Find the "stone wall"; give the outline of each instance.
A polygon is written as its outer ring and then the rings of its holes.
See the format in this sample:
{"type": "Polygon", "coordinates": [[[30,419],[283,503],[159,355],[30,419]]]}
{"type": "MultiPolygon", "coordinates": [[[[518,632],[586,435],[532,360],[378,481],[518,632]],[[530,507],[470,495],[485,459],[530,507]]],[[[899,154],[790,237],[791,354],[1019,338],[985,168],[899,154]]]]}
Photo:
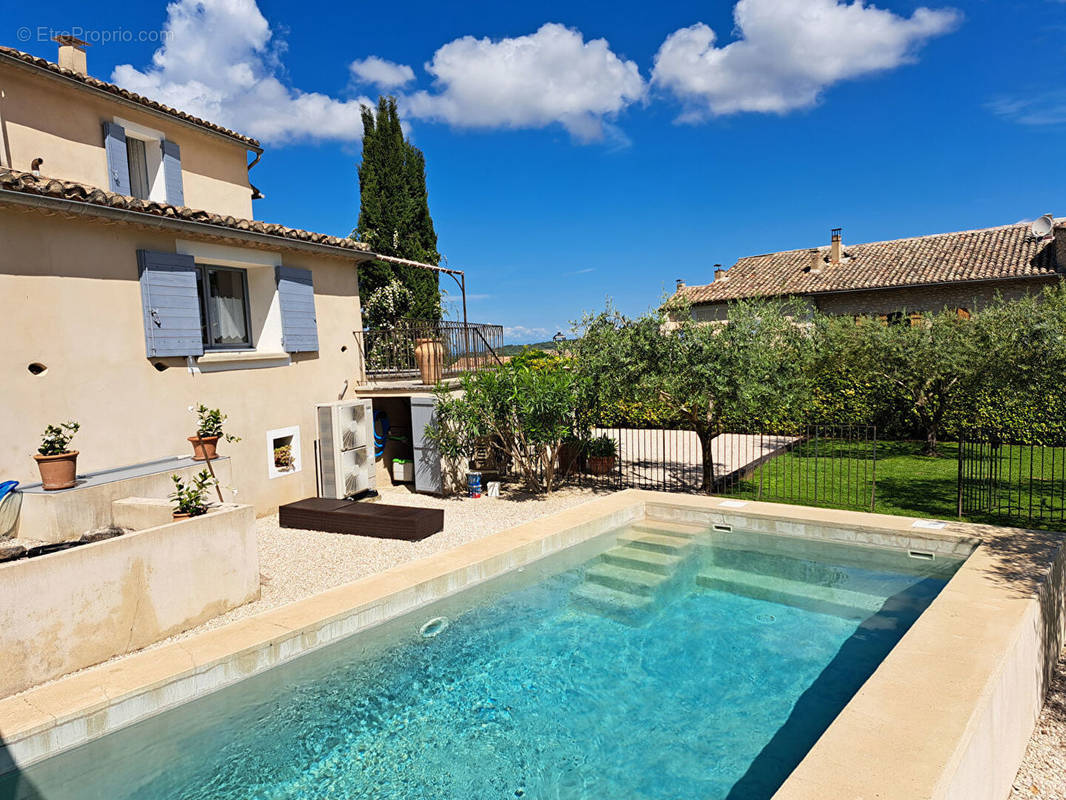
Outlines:
{"type": "MultiPolygon", "coordinates": [[[[1038,277],[1007,281],[991,281],[846,292],[809,296],[818,310],[829,315],[879,315],[897,312],[923,312],[962,308],[972,313],[989,304],[998,294],[1009,300],[1018,299],[1030,294],[1036,294],[1061,280],[1057,277],[1038,277]]],[[[727,302],[701,304],[693,307],[693,316],[696,321],[720,321],[726,318],[727,302]]]]}

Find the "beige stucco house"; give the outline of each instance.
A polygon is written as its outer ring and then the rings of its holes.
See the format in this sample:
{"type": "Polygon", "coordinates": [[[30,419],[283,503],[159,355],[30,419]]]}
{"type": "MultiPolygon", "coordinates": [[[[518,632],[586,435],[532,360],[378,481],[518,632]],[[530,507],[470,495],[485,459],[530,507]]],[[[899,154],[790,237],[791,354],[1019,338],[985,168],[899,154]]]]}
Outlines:
{"type": "Polygon", "coordinates": [[[688,285],[678,280],[676,296],[689,302],[694,320],[711,322],[727,320],[729,304],[744,298],[789,297],[805,303],[811,309],[834,315],[873,316],[889,321],[907,318],[916,319],[920,313],[950,309],[965,317],[990,301],[998,294],[1009,299],[1037,292],[1060,281],[1066,272],[1066,225],[1057,219],[1049,236],[1033,236],[1028,223],[845,246],[840,229],[833,230],[829,246],[779,252],[741,258],[730,269],[716,269],[711,284],[688,285]]]}
{"type": "Polygon", "coordinates": [[[223,409],[240,443],[220,445],[241,498],[263,514],[286,502],[316,495],[314,404],[352,397],[366,378],[358,338],[362,329],[357,265],[373,256],[358,242],[255,221],[249,171],[262,152],[258,141],[88,76],[84,49],[70,41],[61,44],[58,64],[0,47],[0,366],[3,405],[0,417],[0,480],[37,481],[33,455],[46,424],[78,420],[79,473],[99,471],[191,453],[185,437],[195,432],[194,403],[223,409]],[[303,468],[278,475],[272,468],[270,432],[288,431],[303,468]]]}

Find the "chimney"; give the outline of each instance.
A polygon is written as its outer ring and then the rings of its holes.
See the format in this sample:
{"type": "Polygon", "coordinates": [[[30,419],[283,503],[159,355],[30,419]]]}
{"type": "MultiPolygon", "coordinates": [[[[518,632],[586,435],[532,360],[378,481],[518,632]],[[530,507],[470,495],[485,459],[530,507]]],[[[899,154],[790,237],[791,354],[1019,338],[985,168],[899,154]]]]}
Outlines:
{"type": "Polygon", "coordinates": [[[714,264],[713,282],[729,280],[725,269],[722,269],[721,264],[714,264]]]}
{"type": "Polygon", "coordinates": [[[686,284],[683,279],[676,279],[676,287],[677,293],[684,289],[686,284]]]}
{"type": "Polygon", "coordinates": [[[809,259],[809,271],[815,274],[820,273],[822,267],[824,263],[824,259],[819,248],[813,248],[808,251],[809,259]]]}
{"type": "Polygon", "coordinates": [[[87,63],[85,47],[89,46],[87,42],[70,35],[60,35],[53,38],[59,43],[58,58],[58,65],[62,68],[70,70],[82,75],[87,75],[87,63]]]}
{"type": "Polygon", "coordinates": [[[1055,260],[1058,271],[1062,272],[1066,272],[1066,222],[1060,222],[1055,224],[1053,230],[1055,253],[1055,260]]]}
{"type": "Polygon", "coordinates": [[[831,230],[830,261],[831,266],[840,264],[843,255],[842,232],[842,228],[835,228],[831,230]]]}

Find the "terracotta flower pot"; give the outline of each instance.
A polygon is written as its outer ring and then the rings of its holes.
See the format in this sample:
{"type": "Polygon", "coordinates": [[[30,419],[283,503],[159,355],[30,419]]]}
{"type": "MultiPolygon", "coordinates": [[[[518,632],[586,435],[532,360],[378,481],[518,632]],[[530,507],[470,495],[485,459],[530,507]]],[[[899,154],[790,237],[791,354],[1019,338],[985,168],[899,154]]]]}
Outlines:
{"type": "Polygon", "coordinates": [[[70,451],[56,455],[48,455],[34,454],[42,479],[43,490],[56,490],[70,488],[76,485],[76,462],[79,451],[70,451]]]}
{"type": "Polygon", "coordinates": [[[444,355],[444,348],[442,340],[430,338],[421,338],[415,340],[414,356],[424,385],[434,385],[440,382],[442,374],[444,355]]]}
{"type": "Polygon", "coordinates": [[[192,515],[187,512],[173,512],[172,516],[174,520],[190,519],[192,515]]]}
{"type": "Polygon", "coordinates": [[[204,437],[190,436],[187,440],[193,444],[194,455],[192,460],[201,461],[209,459],[214,459],[217,457],[216,452],[217,444],[220,438],[219,436],[202,436],[204,437]],[[202,440],[202,447],[200,443],[202,440]]]}
{"type": "Polygon", "coordinates": [[[616,456],[586,456],[587,470],[591,474],[600,476],[608,474],[613,471],[615,464],[616,456]]]}

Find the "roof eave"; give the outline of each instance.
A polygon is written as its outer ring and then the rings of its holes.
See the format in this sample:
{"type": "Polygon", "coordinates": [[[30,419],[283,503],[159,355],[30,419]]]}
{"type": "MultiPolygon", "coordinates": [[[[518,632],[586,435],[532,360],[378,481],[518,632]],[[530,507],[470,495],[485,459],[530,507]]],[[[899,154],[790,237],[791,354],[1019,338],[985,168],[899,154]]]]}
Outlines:
{"type": "Polygon", "coordinates": [[[993,283],[1020,280],[1059,278],[1066,277],[1061,271],[1047,273],[977,278],[970,279],[860,287],[845,289],[828,289],[824,290],[743,294],[729,297],[690,301],[692,305],[723,303],[746,299],[765,298],[824,296],[855,293],[942,287],[962,284],[993,283]]]}
{"type": "Polygon", "coordinates": [[[333,245],[202,222],[162,216],[129,209],[122,209],[74,200],[52,197],[0,188],[0,205],[11,204],[29,208],[38,208],[78,216],[93,216],[152,228],[175,231],[183,234],[207,238],[243,241],[269,249],[285,249],[303,252],[309,252],[361,262],[380,258],[377,254],[370,251],[333,245]]]}

